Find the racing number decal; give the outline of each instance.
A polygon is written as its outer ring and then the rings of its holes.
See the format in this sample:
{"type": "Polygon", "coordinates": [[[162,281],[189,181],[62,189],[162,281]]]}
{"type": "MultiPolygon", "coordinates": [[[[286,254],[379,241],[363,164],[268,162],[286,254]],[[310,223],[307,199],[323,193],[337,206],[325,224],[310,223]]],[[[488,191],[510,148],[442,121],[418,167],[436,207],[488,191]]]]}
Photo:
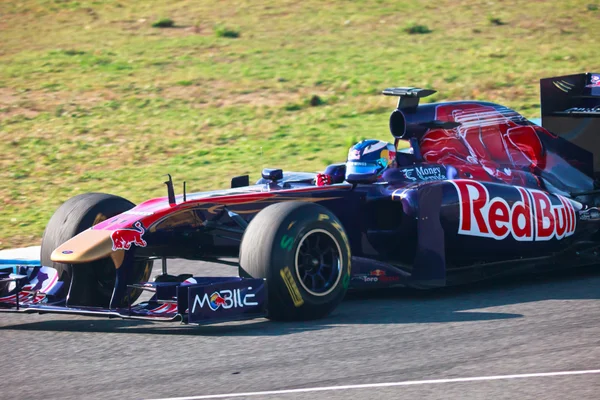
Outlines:
{"type": "Polygon", "coordinates": [[[280,269],[280,274],[289,292],[295,307],[299,307],[303,305],[304,301],[297,285],[291,273],[290,269],[287,266],[281,270],[280,269]]]}

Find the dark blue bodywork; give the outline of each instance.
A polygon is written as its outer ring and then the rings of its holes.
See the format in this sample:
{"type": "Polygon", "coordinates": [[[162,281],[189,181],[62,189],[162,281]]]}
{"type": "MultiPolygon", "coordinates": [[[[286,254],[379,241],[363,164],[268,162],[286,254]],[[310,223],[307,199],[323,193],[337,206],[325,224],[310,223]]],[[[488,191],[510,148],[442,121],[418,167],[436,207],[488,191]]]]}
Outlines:
{"type": "Polygon", "coordinates": [[[404,143],[411,150],[397,152],[397,167],[388,169],[378,181],[368,184],[344,181],[344,164],[333,164],[323,172],[331,176],[334,185],[315,187],[315,174],[269,171],[256,184],[240,187],[236,182],[230,189],[152,200],[92,228],[112,230],[135,223],[144,228],[144,246],[128,248],[117,275],[113,298],[121,298],[129,286],[154,292],[149,301],[126,308],[93,309],[77,306],[77,299],[67,293],[40,295],[32,287],[36,266],[1,274],[0,311],[61,312],[202,323],[265,315],[266,306],[265,281],[246,278],[197,278],[183,282],[146,283],[133,281],[131,270],[135,260],[179,258],[212,261],[238,255],[245,225],[259,212],[273,203],[292,201],[315,202],[330,210],[341,222],[349,240],[352,255],[351,290],[397,286],[427,288],[470,282],[522,271],[577,267],[600,263],[600,220],[597,164],[600,160],[596,137],[600,130],[600,87],[591,86],[593,73],[542,80],[543,127],[537,126],[514,111],[497,104],[471,101],[419,105],[419,99],[434,92],[411,88],[388,88],[383,94],[401,97],[390,118],[390,129],[397,145],[404,143]],[[23,291],[23,300],[5,300],[23,291]]]}

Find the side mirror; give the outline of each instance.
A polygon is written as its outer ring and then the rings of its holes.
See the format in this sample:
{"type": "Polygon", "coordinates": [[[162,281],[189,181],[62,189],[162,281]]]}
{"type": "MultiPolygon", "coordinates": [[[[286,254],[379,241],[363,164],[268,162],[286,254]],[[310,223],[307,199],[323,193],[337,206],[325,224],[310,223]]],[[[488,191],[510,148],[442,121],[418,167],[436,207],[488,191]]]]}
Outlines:
{"type": "Polygon", "coordinates": [[[337,163],[339,164],[334,164],[327,166],[324,172],[324,174],[331,176],[333,184],[334,183],[341,183],[345,180],[346,164],[344,163],[337,163]]]}
{"type": "Polygon", "coordinates": [[[283,179],[283,171],[280,169],[272,169],[266,168],[262,170],[262,174],[261,174],[263,179],[270,180],[274,182],[283,179]]]}

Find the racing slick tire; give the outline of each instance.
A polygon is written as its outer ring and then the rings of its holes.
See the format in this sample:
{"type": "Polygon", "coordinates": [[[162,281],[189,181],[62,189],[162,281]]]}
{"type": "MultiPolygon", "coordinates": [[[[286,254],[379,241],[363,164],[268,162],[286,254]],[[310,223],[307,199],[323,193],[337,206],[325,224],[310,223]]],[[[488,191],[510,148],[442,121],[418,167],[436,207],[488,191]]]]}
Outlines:
{"type": "Polygon", "coordinates": [[[267,284],[267,318],[274,320],[308,320],[321,318],[329,314],[342,300],[346,293],[350,279],[351,257],[349,241],[341,224],[334,214],[321,205],[298,201],[289,201],[268,206],[257,214],[248,225],[242,238],[239,259],[241,277],[266,278],[267,284]]]}
{"type": "MultiPolygon", "coordinates": [[[[64,284],[64,295],[69,294],[69,303],[73,305],[99,307],[108,307],[112,296],[116,278],[116,274],[114,264],[110,258],[106,258],[83,264],[76,265],[53,262],[50,258],[52,252],[60,245],[88,228],[134,207],[133,203],[121,197],[100,193],[85,193],[71,198],[65,202],[58,208],[50,219],[43,233],[40,258],[42,265],[56,269],[59,277],[64,284]],[[74,272],[76,276],[76,287],[70,288],[74,272]]],[[[134,268],[134,275],[136,282],[148,280],[152,267],[152,261],[146,260],[135,261],[134,268]]],[[[121,302],[122,307],[126,305],[128,301],[132,303],[139,297],[141,291],[137,289],[132,289],[121,302]]]]}

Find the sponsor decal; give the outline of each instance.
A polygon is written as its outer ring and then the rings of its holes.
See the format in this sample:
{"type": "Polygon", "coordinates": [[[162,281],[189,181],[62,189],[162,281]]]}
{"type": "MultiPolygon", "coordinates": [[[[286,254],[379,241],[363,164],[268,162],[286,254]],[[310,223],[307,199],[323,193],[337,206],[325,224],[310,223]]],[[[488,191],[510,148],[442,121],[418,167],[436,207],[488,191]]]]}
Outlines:
{"type": "Polygon", "coordinates": [[[446,173],[445,168],[439,166],[435,166],[425,167],[420,166],[418,167],[405,168],[400,170],[404,175],[405,178],[414,182],[419,181],[446,180],[446,173]]]}
{"type": "Polygon", "coordinates": [[[379,280],[379,278],[375,276],[366,275],[362,274],[364,275],[357,275],[352,279],[360,280],[366,283],[377,283],[379,280]]]}
{"type": "Polygon", "coordinates": [[[209,307],[214,311],[215,311],[221,306],[226,304],[225,300],[218,292],[214,292],[210,297],[209,307]]]}
{"type": "Polygon", "coordinates": [[[62,254],[68,254],[66,255],[70,254],[73,254],[73,251],[71,250],[64,250],[63,252],[62,250],[62,254]]]}
{"type": "Polygon", "coordinates": [[[147,212],[131,210],[127,210],[129,211],[125,211],[124,214],[134,215],[141,216],[150,216],[154,214],[154,212],[147,212]]]}
{"type": "Polygon", "coordinates": [[[585,87],[600,87],[600,75],[592,75],[590,80],[590,84],[585,87]]]}
{"type": "Polygon", "coordinates": [[[348,161],[355,160],[359,160],[360,158],[360,150],[350,149],[349,153],[348,154],[348,161]]]}
{"type": "Polygon", "coordinates": [[[588,209],[580,211],[579,214],[579,219],[587,221],[592,220],[599,220],[600,218],[600,211],[597,207],[593,207],[588,209]]]}
{"type": "Polygon", "coordinates": [[[201,296],[197,294],[195,296],[192,308],[192,313],[195,313],[198,306],[201,310],[206,307],[213,311],[217,311],[220,307],[226,310],[234,308],[240,308],[257,306],[258,302],[254,301],[255,294],[249,293],[252,289],[252,287],[247,287],[247,293],[243,294],[241,289],[225,289],[213,292],[210,296],[206,293],[201,296]]]}
{"type": "Polygon", "coordinates": [[[564,92],[567,93],[575,87],[575,84],[572,83],[565,80],[562,80],[558,81],[554,81],[552,82],[555,87],[564,92]]]}
{"type": "Polygon", "coordinates": [[[143,235],[146,231],[140,221],[134,222],[134,229],[120,229],[113,231],[111,235],[111,239],[113,244],[112,249],[113,251],[120,250],[129,250],[133,244],[134,245],[140,247],[146,247],[147,245],[146,241],[143,239],[143,235]]]}
{"type": "Polygon", "coordinates": [[[417,181],[417,179],[414,175],[414,171],[412,168],[408,168],[406,169],[402,169],[401,171],[406,179],[413,181],[417,181]]]}
{"type": "Polygon", "coordinates": [[[359,275],[355,277],[357,280],[361,280],[366,283],[391,282],[395,282],[400,280],[400,276],[388,276],[386,271],[381,269],[376,269],[369,272],[369,274],[363,275],[359,275]]]}
{"type": "Polygon", "coordinates": [[[600,111],[600,106],[594,106],[596,107],[586,108],[580,108],[578,107],[570,108],[564,111],[564,113],[599,113],[600,111]]]}
{"type": "Polygon", "coordinates": [[[468,180],[453,180],[452,183],[458,192],[460,213],[458,234],[490,238],[500,240],[510,236],[518,241],[546,241],[555,238],[559,240],[572,235],[576,228],[577,218],[573,204],[565,197],[558,195],[550,195],[539,190],[517,187],[520,198],[511,205],[504,199],[500,197],[491,197],[486,186],[476,181],[468,180]],[[558,199],[559,204],[552,204],[552,198],[558,199]]]}
{"type": "Polygon", "coordinates": [[[292,299],[293,303],[295,307],[299,307],[303,305],[304,301],[297,285],[291,273],[290,269],[287,266],[281,270],[280,269],[280,274],[285,284],[292,299]]]}

